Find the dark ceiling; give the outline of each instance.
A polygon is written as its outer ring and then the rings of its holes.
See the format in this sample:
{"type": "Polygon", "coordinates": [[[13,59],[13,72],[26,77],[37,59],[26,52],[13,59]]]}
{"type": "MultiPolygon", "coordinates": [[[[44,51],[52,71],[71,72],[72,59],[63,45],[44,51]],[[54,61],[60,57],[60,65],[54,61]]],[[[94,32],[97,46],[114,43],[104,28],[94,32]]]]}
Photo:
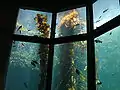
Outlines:
{"type": "MultiPolygon", "coordinates": [[[[32,8],[41,9],[47,11],[53,12],[57,12],[69,9],[78,7],[85,6],[88,1],[91,1],[89,0],[61,0],[63,1],[59,0],[52,0],[46,1],[48,0],[42,0],[42,2],[40,2],[40,0],[39,1],[39,2],[34,1],[34,3],[33,0],[32,1],[32,2],[30,2],[18,4],[19,7],[28,7],[32,8]]],[[[94,4],[94,2],[97,0],[92,0],[94,4]]]]}
{"type": "MultiPolygon", "coordinates": [[[[10,2],[5,1],[7,2],[1,2],[0,5],[1,8],[0,9],[4,9],[5,8],[10,10],[11,8],[14,9],[14,8],[27,7],[31,8],[40,9],[41,10],[42,9],[46,11],[53,12],[58,12],[64,10],[78,7],[85,6],[88,1],[91,1],[89,0],[28,0],[30,1],[23,0],[26,2],[24,2],[20,0],[15,0],[13,3],[12,1],[10,2]]],[[[93,3],[98,0],[92,0],[93,3]]]]}

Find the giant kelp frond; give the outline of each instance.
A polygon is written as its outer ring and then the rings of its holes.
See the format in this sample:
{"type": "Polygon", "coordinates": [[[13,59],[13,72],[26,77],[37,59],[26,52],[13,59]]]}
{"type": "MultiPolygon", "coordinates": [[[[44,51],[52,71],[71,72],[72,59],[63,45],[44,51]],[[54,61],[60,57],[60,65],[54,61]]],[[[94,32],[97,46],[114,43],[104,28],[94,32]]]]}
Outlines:
{"type": "Polygon", "coordinates": [[[80,14],[77,10],[73,9],[74,10],[71,10],[66,14],[62,17],[61,16],[60,24],[58,26],[59,29],[62,25],[65,25],[65,27],[72,28],[73,28],[73,29],[77,27],[75,26],[82,25],[86,25],[86,21],[85,21],[81,19],[80,20],[79,14],[80,14]]]}
{"type": "Polygon", "coordinates": [[[37,30],[41,31],[39,32],[42,33],[42,37],[47,37],[45,38],[49,37],[50,26],[47,22],[47,16],[42,14],[37,14],[35,18],[34,19],[36,22],[37,30]]]}
{"type": "Polygon", "coordinates": [[[78,24],[80,24],[79,15],[78,17],[78,12],[74,9],[72,10],[67,14],[65,15],[61,18],[59,27],[61,27],[61,25],[65,25],[67,27],[73,27],[78,24]]]}

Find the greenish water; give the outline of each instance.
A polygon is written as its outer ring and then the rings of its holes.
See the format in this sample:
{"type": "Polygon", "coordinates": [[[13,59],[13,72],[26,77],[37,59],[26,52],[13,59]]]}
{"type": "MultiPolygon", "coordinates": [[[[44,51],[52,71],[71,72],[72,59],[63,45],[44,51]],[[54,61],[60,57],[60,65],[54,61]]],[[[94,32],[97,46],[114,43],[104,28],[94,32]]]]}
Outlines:
{"type": "MultiPolygon", "coordinates": [[[[46,66],[48,53],[48,45],[43,45],[35,43],[25,42],[15,41],[12,46],[11,53],[9,60],[9,64],[8,69],[6,80],[6,85],[5,90],[38,90],[38,86],[40,86],[41,85],[44,89],[45,87],[44,85],[45,81],[46,71],[46,66]],[[30,63],[34,60],[38,62],[38,64],[36,65],[30,63]],[[40,55],[39,51],[44,52],[40,55]],[[40,61],[42,60],[46,60],[45,62],[40,61]]],[[[78,42],[66,43],[54,45],[54,49],[53,70],[52,75],[53,73],[52,80],[52,90],[87,90],[87,41],[80,41],[78,42]]],[[[102,41],[102,43],[95,43],[95,53],[96,63],[97,77],[102,83],[101,85],[97,85],[97,90],[119,90],[120,88],[120,84],[119,86],[120,80],[119,81],[120,71],[120,45],[119,41],[120,37],[119,32],[120,34],[120,27],[118,27],[96,38],[102,41]]],[[[42,15],[47,15],[48,20],[47,23],[51,26],[52,13],[49,13],[36,11],[20,9],[17,20],[16,28],[14,34],[25,35],[30,36],[39,35],[40,33],[36,28],[36,23],[34,19],[37,13],[44,14],[42,15]],[[22,25],[22,27],[19,32],[17,29],[22,25]]],[[[74,10],[69,10],[65,12],[63,12],[57,13],[56,29],[56,33],[55,37],[57,37],[75,35],[86,33],[86,8],[85,7],[81,8],[74,9],[78,12],[77,19],[78,17],[81,21],[80,25],[76,25],[74,29],[65,25],[66,23],[62,24],[60,28],[58,30],[58,28],[61,23],[61,17],[64,17],[65,15],[69,15],[69,13],[74,10]]],[[[119,11],[114,9],[117,7],[117,1],[115,1],[114,5],[110,6],[110,8],[113,8],[112,12],[114,11],[114,13],[108,20],[104,19],[98,23],[98,27],[99,26],[103,24],[112,18],[116,16],[119,11]]],[[[94,16],[94,21],[95,19],[96,21],[100,14],[100,13],[97,12],[100,11],[101,12],[103,8],[101,9],[96,6],[94,6],[94,12],[96,12],[94,16]]],[[[71,20],[75,20],[73,18],[69,18],[67,22],[71,23],[72,24],[71,20]]],[[[98,0],[98,3],[103,3],[102,1],[98,0]]],[[[106,17],[109,16],[109,13],[104,16],[106,17]]],[[[110,2],[112,3],[113,1],[114,0],[110,0],[110,2]]],[[[105,3],[104,8],[107,8],[105,7],[107,3],[105,3]]],[[[97,2],[94,5],[98,5],[97,2]]]]}
{"type": "Polygon", "coordinates": [[[40,78],[39,73],[40,75],[40,69],[39,71],[40,66],[39,62],[40,58],[38,54],[38,50],[40,46],[40,44],[33,43],[23,42],[15,41],[15,43],[13,43],[11,51],[11,55],[10,56],[8,70],[6,80],[6,85],[5,90],[38,90],[38,86],[40,82],[40,78]],[[34,60],[38,62],[38,66],[37,64],[36,67],[32,65],[31,66],[31,61],[34,60]]]}
{"type": "MultiPolygon", "coordinates": [[[[77,42],[67,43],[59,44],[55,45],[54,50],[53,68],[53,70],[52,75],[53,73],[52,80],[52,90],[87,90],[87,55],[87,41],[81,41],[77,42]]],[[[78,8],[70,10],[57,13],[57,20],[56,22],[58,23],[56,27],[56,33],[55,37],[63,37],[68,36],[81,34],[86,33],[86,8],[84,7],[80,8],[78,8]]]]}
{"type": "Polygon", "coordinates": [[[77,43],[68,43],[57,45],[55,45],[54,59],[53,68],[52,90],[87,90],[87,70],[85,70],[85,68],[87,64],[87,53],[86,48],[82,48],[80,42],[75,42],[77,43]],[[80,74],[76,73],[76,69],[79,70],[80,74]]]}
{"type": "MultiPolygon", "coordinates": [[[[86,47],[82,46],[81,47],[81,42],[76,42],[72,43],[68,43],[64,44],[56,45],[55,46],[53,69],[52,88],[52,90],[75,90],[87,90],[87,70],[84,70],[87,64],[87,56],[86,47]],[[76,73],[76,68],[79,72],[80,73],[76,73]]],[[[38,87],[40,83],[41,74],[39,73],[43,73],[41,71],[41,65],[40,61],[42,57],[38,54],[40,46],[42,45],[35,43],[34,43],[15,41],[12,46],[8,69],[6,80],[6,85],[5,90],[38,90],[38,87]],[[35,66],[31,64],[32,60],[37,61],[39,64],[35,66]]],[[[43,68],[45,68],[44,66],[43,68]]],[[[43,52],[44,54],[44,51],[43,52]]]]}
{"type": "Polygon", "coordinates": [[[98,90],[119,90],[120,88],[120,78],[119,80],[120,72],[120,59],[119,61],[120,57],[120,45],[119,41],[120,37],[119,32],[120,34],[120,27],[118,27],[102,35],[95,39],[99,39],[103,42],[101,43],[96,43],[95,45],[96,57],[98,60],[97,64],[98,63],[97,69],[98,71],[98,76],[100,80],[102,83],[102,85],[98,86],[98,90]],[[112,32],[111,36],[110,33],[110,32],[112,32]]]}

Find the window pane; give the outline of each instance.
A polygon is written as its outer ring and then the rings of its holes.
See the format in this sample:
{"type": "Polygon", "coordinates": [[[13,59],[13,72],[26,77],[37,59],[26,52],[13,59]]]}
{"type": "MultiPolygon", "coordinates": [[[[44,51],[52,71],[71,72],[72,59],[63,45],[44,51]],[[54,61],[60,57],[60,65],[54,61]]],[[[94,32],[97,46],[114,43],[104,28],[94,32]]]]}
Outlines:
{"type": "Polygon", "coordinates": [[[95,29],[100,26],[112,19],[120,14],[120,9],[119,0],[97,0],[93,5],[93,9],[94,23],[94,29],[95,29]]]}
{"type": "Polygon", "coordinates": [[[39,44],[35,43],[23,42],[15,41],[12,46],[10,58],[9,63],[7,75],[6,80],[6,89],[4,90],[44,90],[46,89],[42,89],[40,88],[45,88],[46,72],[47,65],[46,62],[47,64],[48,49],[48,45],[39,44]],[[41,89],[38,89],[39,88],[41,89]]]}
{"type": "Polygon", "coordinates": [[[14,33],[19,35],[23,35],[32,36],[36,35],[40,37],[49,38],[50,36],[51,21],[52,17],[52,13],[38,11],[23,9],[19,9],[18,17],[17,18],[16,27],[14,33]]]}
{"type": "Polygon", "coordinates": [[[53,67],[52,86],[52,90],[87,90],[87,54],[86,41],[81,41],[79,42],[67,43],[56,45],[55,46],[53,67]]]}
{"type": "Polygon", "coordinates": [[[120,34],[120,26],[100,36],[95,39],[96,41],[100,41],[100,43],[98,42],[95,43],[95,49],[96,53],[95,51],[96,57],[96,63],[97,77],[96,77],[97,79],[96,84],[97,82],[97,87],[98,89],[96,90],[119,90],[120,88],[120,78],[119,80],[120,72],[120,59],[119,61],[120,57],[120,45],[119,41],[120,37],[119,32],[120,34]]]}
{"type": "Polygon", "coordinates": [[[80,8],[78,8],[70,10],[57,13],[56,29],[56,32],[55,37],[61,37],[73,35],[78,35],[79,34],[86,33],[86,8],[84,7],[80,8]]]}

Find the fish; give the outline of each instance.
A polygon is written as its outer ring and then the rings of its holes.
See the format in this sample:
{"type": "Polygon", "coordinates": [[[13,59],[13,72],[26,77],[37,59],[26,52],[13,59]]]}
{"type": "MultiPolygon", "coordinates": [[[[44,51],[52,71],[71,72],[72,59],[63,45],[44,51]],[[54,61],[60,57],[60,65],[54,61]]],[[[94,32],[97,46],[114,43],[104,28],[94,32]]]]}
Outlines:
{"type": "Polygon", "coordinates": [[[27,30],[30,31],[32,30],[27,30]]]}
{"type": "Polygon", "coordinates": [[[96,23],[100,21],[101,20],[97,20],[96,23]]]}
{"type": "Polygon", "coordinates": [[[17,46],[13,46],[11,47],[15,47],[17,46]]]}
{"type": "Polygon", "coordinates": [[[18,32],[22,27],[22,25],[20,25],[17,30],[18,32]]]}
{"type": "Polygon", "coordinates": [[[38,64],[38,62],[36,61],[32,61],[33,63],[38,64]]]}
{"type": "Polygon", "coordinates": [[[74,26],[77,26],[81,24],[78,23],[74,26]]]}
{"type": "Polygon", "coordinates": [[[104,10],[103,12],[104,14],[107,10],[108,12],[108,8],[104,10]]]}
{"type": "Polygon", "coordinates": [[[101,81],[97,79],[96,82],[97,85],[101,85],[103,83],[101,81]]]}
{"type": "Polygon", "coordinates": [[[113,34],[112,33],[111,31],[109,35],[113,34]]]}
{"type": "Polygon", "coordinates": [[[13,44],[15,44],[15,41],[13,39],[13,44]]]}
{"type": "Polygon", "coordinates": [[[26,82],[24,82],[24,85],[27,89],[28,87],[28,86],[26,82]]]}
{"type": "Polygon", "coordinates": [[[24,47],[24,43],[20,43],[22,44],[20,45],[24,47]]]}
{"type": "Polygon", "coordinates": [[[97,39],[98,40],[93,40],[97,43],[102,43],[102,41],[97,39]]]}
{"type": "Polygon", "coordinates": [[[101,17],[103,16],[99,16],[99,20],[101,17]]]}
{"type": "Polygon", "coordinates": [[[80,73],[81,72],[77,69],[76,68],[76,72],[79,76],[80,73]]]}
{"type": "Polygon", "coordinates": [[[41,54],[43,52],[39,51],[38,50],[38,54],[41,54]]]}
{"type": "Polygon", "coordinates": [[[87,69],[87,66],[85,66],[84,71],[88,70],[87,69]]]}
{"type": "Polygon", "coordinates": [[[116,73],[112,73],[112,76],[116,75],[114,74],[116,73]]]}
{"type": "Polygon", "coordinates": [[[31,62],[31,66],[32,64],[35,68],[36,66],[34,62],[33,62],[31,62]]]}

